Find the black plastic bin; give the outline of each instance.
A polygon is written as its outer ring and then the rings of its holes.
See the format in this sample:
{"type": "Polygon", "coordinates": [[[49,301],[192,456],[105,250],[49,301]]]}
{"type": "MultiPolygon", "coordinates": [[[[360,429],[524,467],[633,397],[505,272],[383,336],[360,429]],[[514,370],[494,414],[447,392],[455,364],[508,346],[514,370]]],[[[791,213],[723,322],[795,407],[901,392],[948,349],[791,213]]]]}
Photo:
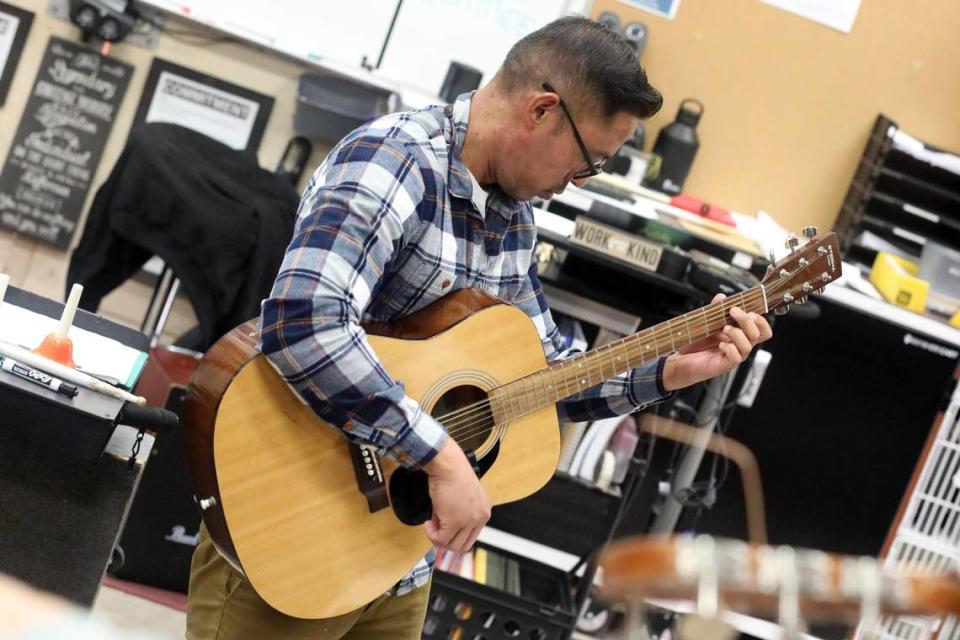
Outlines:
{"type": "Polygon", "coordinates": [[[312,74],[300,75],[294,118],[294,129],[297,134],[320,140],[337,141],[352,130],[369,121],[389,113],[396,105],[396,95],[388,90],[337,76],[312,74]]]}
{"type": "Polygon", "coordinates": [[[532,640],[565,640],[570,637],[575,623],[575,615],[570,580],[567,574],[555,568],[488,545],[478,544],[506,558],[516,560],[520,569],[520,595],[516,595],[443,571],[434,571],[428,612],[426,616],[422,637],[427,639],[448,640],[494,640],[509,639],[532,640]]]}

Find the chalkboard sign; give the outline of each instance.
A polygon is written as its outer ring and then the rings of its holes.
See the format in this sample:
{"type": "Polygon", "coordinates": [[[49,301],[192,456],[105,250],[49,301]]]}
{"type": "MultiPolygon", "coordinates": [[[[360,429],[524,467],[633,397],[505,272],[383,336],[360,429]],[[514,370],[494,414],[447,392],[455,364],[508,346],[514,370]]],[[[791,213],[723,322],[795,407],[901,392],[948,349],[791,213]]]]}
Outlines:
{"type": "Polygon", "coordinates": [[[51,37],[0,177],[0,222],[3,226],[61,249],[68,248],[115,117],[127,88],[133,66],[106,57],[71,41],[51,37]]]}

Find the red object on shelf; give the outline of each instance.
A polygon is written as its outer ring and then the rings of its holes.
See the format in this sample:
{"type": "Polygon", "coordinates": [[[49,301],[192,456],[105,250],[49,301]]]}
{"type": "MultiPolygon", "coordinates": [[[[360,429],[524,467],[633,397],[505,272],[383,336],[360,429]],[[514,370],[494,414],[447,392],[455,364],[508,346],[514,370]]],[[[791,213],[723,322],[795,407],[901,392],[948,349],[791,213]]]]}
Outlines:
{"type": "Polygon", "coordinates": [[[679,194],[671,198],[670,204],[677,207],[697,214],[720,223],[735,227],[736,224],[728,210],[721,208],[689,195],[685,194],[679,194]]]}
{"type": "Polygon", "coordinates": [[[76,368],[76,365],[72,357],[72,340],[68,337],[60,337],[55,332],[47,335],[39,346],[33,350],[34,353],[69,367],[76,368]]]}

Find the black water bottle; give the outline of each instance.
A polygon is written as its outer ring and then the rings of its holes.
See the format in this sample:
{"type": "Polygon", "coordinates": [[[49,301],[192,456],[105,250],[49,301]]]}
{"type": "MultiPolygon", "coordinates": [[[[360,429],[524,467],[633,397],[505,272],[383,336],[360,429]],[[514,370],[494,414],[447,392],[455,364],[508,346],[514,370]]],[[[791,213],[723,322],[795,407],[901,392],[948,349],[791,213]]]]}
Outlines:
{"type": "Polygon", "coordinates": [[[695,129],[704,110],[702,103],[694,98],[688,98],[681,101],[675,121],[662,128],[659,132],[654,145],[653,152],[661,157],[661,167],[658,175],[648,186],[671,195],[680,193],[700,143],[695,129]],[[695,110],[686,105],[695,105],[695,110]]]}

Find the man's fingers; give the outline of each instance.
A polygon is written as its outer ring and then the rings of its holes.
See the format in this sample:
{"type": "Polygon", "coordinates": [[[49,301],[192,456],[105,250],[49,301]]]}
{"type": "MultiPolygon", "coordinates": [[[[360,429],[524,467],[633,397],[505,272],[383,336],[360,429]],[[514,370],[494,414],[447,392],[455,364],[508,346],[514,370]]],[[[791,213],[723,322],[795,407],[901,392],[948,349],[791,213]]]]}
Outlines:
{"type": "Polygon", "coordinates": [[[752,348],[752,344],[745,334],[744,331],[739,328],[733,327],[727,334],[730,339],[730,343],[737,350],[741,360],[744,359],[748,355],[752,348]]]}
{"type": "Polygon", "coordinates": [[[731,342],[732,343],[724,343],[718,346],[725,354],[728,360],[734,363],[739,364],[743,359],[742,355],[735,344],[731,342]]]}
{"type": "Polygon", "coordinates": [[[441,528],[435,516],[434,518],[423,523],[426,533],[429,540],[436,545],[443,546],[449,546],[449,542],[455,532],[456,531],[445,530],[441,528]]]}
{"type": "Polygon", "coordinates": [[[452,538],[450,542],[447,546],[451,549],[458,552],[464,552],[471,548],[474,538],[472,535],[474,529],[468,528],[462,528],[452,538]]]}
{"type": "Polygon", "coordinates": [[[732,317],[751,343],[756,343],[760,337],[760,330],[751,314],[749,314],[737,307],[733,307],[730,312],[732,317]]]}

